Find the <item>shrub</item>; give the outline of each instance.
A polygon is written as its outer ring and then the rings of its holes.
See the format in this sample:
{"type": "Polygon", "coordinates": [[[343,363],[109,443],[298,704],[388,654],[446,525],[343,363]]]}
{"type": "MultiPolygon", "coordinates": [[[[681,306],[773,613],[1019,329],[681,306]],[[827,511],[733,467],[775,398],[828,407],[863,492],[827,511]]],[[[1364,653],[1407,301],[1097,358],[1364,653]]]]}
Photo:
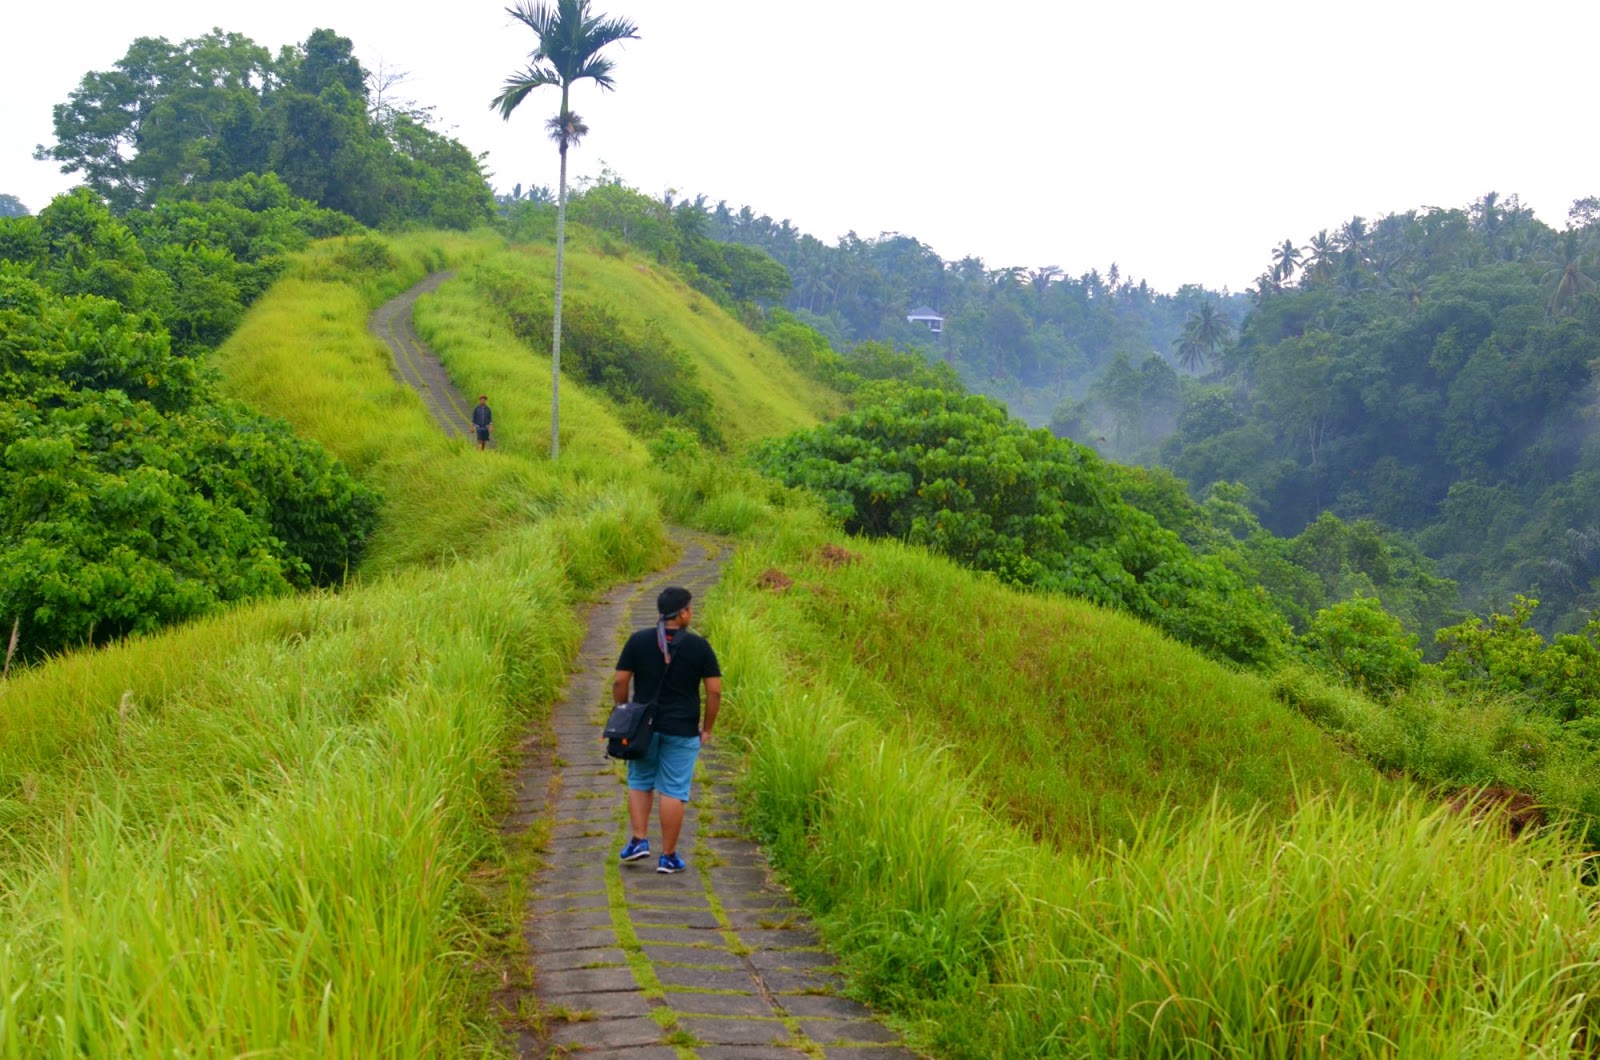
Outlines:
{"type": "Polygon", "coordinates": [[[765,444],[753,454],[757,467],[789,485],[814,489],[848,530],[920,544],[1015,585],[1066,593],[1132,613],[1214,656],[1247,665],[1265,665],[1278,658],[1288,627],[1265,600],[1215,557],[1199,557],[1151,516],[1121,502],[1111,471],[1089,450],[1044,431],[1027,429],[990,399],[938,390],[879,384],[861,407],[826,425],[765,444]]]}
{"type": "Polygon", "coordinates": [[[1385,698],[1411,687],[1422,673],[1422,653],[1416,646],[1416,637],[1406,632],[1399,620],[1385,612],[1376,598],[1358,596],[1317,612],[1302,642],[1320,663],[1359,688],[1385,698]]]}
{"type": "Polygon", "coordinates": [[[1502,693],[1526,697],[1537,709],[1566,723],[1600,715],[1600,619],[1591,620],[1579,634],[1565,634],[1548,643],[1528,624],[1540,601],[1520,595],[1514,597],[1510,614],[1493,613],[1488,620],[1475,619],[1440,630],[1436,636],[1448,651],[1440,666],[1459,687],[1481,686],[1502,693]]]}
{"type": "Polygon", "coordinates": [[[21,275],[15,265],[0,265],[0,620],[18,619],[23,658],[143,631],[206,613],[219,604],[338,581],[360,555],[376,519],[376,497],[315,444],[297,438],[284,426],[217,397],[209,377],[192,358],[176,355],[157,319],[91,295],[60,297],[21,275]]]}

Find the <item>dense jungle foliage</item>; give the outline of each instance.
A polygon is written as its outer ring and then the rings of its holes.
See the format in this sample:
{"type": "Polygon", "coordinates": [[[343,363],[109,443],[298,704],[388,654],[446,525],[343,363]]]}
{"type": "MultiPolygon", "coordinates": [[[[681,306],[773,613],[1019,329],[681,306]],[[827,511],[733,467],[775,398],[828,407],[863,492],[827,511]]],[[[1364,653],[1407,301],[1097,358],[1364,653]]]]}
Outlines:
{"type": "Polygon", "coordinates": [[[376,518],[376,497],[314,443],[220,395],[201,356],[226,334],[284,267],[284,255],[314,236],[355,229],[352,220],[294,198],[270,175],[214,186],[207,201],[164,201],[119,220],[86,188],[59,197],[36,217],[0,219],[0,617],[24,661],[70,646],[107,640],[205,613],[221,603],[337,582],[358,559],[376,518]]]}
{"type": "Polygon", "coordinates": [[[1303,256],[1292,244],[1280,249],[1280,266],[1259,283],[1256,307],[1203,384],[1184,387],[1176,407],[1176,432],[1164,439],[1146,435],[1143,445],[1199,491],[1218,481],[1242,482],[1266,527],[1291,534],[1328,510],[1346,518],[1366,516],[1405,534],[1460,584],[1470,606],[1504,608],[1518,592],[1539,597],[1543,607],[1532,617],[1545,632],[1577,630],[1600,599],[1600,444],[1596,438],[1596,365],[1600,363],[1600,304],[1591,275],[1600,238],[1594,204],[1579,204],[1565,233],[1548,228],[1515,202],[1487,196],[1468,209],[1414,211],[1386,216],[1370,226],[1355,218],[1333,236],[1319,232],[1303,256]]]}
{"type": "Polygon", "coordinates": [[[466,229],[489,220],[494,201],[475,157],[461,143],[430,128],[430,111],[396,96],[399,78],[368,72],[354,57],[351,42],[328,29],[317,29],[298,47],[284,47],[276,57],[247,37],[219,30],[175,45],[163,38],[139,37],[111,70],[87,72],[67,102],[53,107],[56,144],[38,147],[37,158],[58,161],[64,173],[76,173],[119,214],[152,206],[163,198],[204,196],[208,186],[258,173],[276,173],[294,195],[374,226],[412,222],[432,227],[466,229]]]}
{"type": "Polygon", "coordinates": [[[1221,342],[1207,375],[1184,379],[1152,352],[1137,369],[1124,361],[1096,381],[1086,399],[1059,408],[1053,427],[1120,458],[1168,466],[1202,496],[1222,483],[1239,483],[1264,526],[1292,535],[1331,512],[1346,519],[1371,519],[1432,557],[1475,609],[1507,608],[1515,594],[1537,595],[1544,605],[1530,617],[1545,632],[1575,632],[1600,600],[1600,446],[1595,437],[1600,356],[1600,305],[1593,277],[1600,233],[1595,202],[1578,202],[1562,233],[1542,224],[1516,202],[1489,195],[1465,209],[1411,211],[1318,233],[1304,249],[1287,240],[1254,291],[1255,305],[1236,338],[1221,342]]]}

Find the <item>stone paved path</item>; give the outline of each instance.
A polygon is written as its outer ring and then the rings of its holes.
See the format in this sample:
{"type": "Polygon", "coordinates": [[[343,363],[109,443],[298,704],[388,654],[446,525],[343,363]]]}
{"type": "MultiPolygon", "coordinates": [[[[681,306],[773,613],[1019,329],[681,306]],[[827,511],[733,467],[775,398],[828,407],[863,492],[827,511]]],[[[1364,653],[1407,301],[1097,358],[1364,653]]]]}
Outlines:
{"type": "MultiPolygon", "coordinates": [[[[913,1057],[865,1007],[839,996],[841,980],[800,911],[769,875],[761,852],[740,827],[730,789],[731,769],[717,741],[704,753],[679,848],[691,867],[678,876],[657,874],[654,857],[622,866],[616,857],[628,834],[623,766],[604,757],[599,732],[608,710],[610,677],[624,632],[654,622],[654,597],[666,584],[685,584],[700,601],[712,596],[720,565],[715,544],[691,539],[679,564],[649,580],[616,590],[592,609],[578,670],[553,714],[556,765],[534,754],[519,780],[517,808],[507,828],[524,828],[540,815],[551,821],[545,868],[535,883],[524,932],[534,967],[534,992],[542,1020],[518,1030],[520,1055],[543,1057],[581,1050],[584,1056],[647,1058],[814,1058],[876,1060],[913,1057]]],[[[652,844],[659,848],[658,823],[652,818],[652,844]]]]}
{"type": "MultiPolygon", "coordinates": [[[[690,868],[677,876],[656,874],[654,857],[622,866],[616,857],[628,834],[623,766],[605,757],[599,734],[610,705],[610,677],[625,632],[655,622],[654,597],[668,583],[689,586],[699,603],[711,598],[722,567],[719,544],[678,534],[684,556],[672,567],[638,583],[616,588],[590,608],[582,652],[560,703],[553,710],[554,748],[530,733],[504,832],[516,836],[543,820],[549,829],[543,869],[533,886],[523,929],[534,971],[531,996],[501,995],[520,1057],[576,1055],[634,1060],[769,1060],[915,1060],[865,1007],[838,995],[842,980],[806,920],[782,887],[770,880],[763,854],[741,827],[730,791],[731,767],[718,741],[703,751],[679,846],[690,868]]],[[[439,272],[376,310],[369,325],[393,350],[398,377],[417,389],[447,434],[469,434],[468,407],[413,329],[410,312],[417,296],[437,288],[450,274],[439,272]]],[[[652,815],[652,845],[659,848],[659,823],[652,815]]]]}

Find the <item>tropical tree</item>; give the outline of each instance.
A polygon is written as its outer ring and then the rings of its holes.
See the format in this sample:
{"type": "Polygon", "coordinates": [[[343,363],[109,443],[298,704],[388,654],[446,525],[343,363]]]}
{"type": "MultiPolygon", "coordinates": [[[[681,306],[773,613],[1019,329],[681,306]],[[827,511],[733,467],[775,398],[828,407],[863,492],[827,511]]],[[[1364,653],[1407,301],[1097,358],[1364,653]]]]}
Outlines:
{"type": "Polygon", "coordinates": [[[1305,271],[1309,276],[1318,280],[1326,279],[1331,273],[1338,250],[1335,239],[1329,235],[1325,228],[1310,239],[1307,249],[1310,253],[1305,265],[1305,271]]]}
{"type": "Polygon", "coordinates": [[[1185,334],[1192,339],[1207,356],[1214,356],[1217,350],[1229,341],[1231,329],[1227,320],[1212,301],[1201,302],[1185,325],[1185,334]]]}
{"type": "Polygon", "coordinates": [[[567,201],[567,151],[588,129],[569,106],[570,89],[578,80],[591,79],[604,91],[614,88],[612,61],[599,53],[607,46],[622,39],[638,39],[637,26],[630,20],[592,14],[588,0],[556,0],[555,4],[533,3],[523,0],[506,11],[533,31],[538,41],[525,70],[507,78],[499,95],[490,104],[506,121],[535,88],[555,86],[561,90],[560,110],[546,125],[558,146],[560,165],[557,205],[556,260],[552,333],[552,399],[551,460],[559,457],[559,388],[565,221],[567,201]]]}
{"type": "Polygon", "coordinates": [[[1225,344],[1230,336],[1230,325],[1212,302],[1203,302],[1190,314],[1178,339],[1174,341],[1177,363],[1186,370],[1196,375],[1205,364],[1208,356],[1214,356],[1218,348],[1225,344]]]}
{"type": "Polygon", "coordinates": [[[1571,311],[1574,302],[1578,296],[1595,289],[1596,281],[1586,273],[1591,263],[1579,241],[1579,231],[1569,228],[1564,234],[1561,259],[1545,274],[1544,281],[1551,289],[1547,310],[1551,317],[1560,316],[1571,311]]]}
{"type": "Polygon", "coordinates": [[[1282,244],[1273,250],[1273,275],[1281,281],[1286,283],[1298,269],[1303,253],[1301,249],[1294,244],[1292,240],[1286,239],[1282,244]]]}
{"type": "Polygon", "coordinates": [[[1198,374],[1199,369],[1205,365],[1205,354],[1203,348],[1194,337],[1191,329],[1186,328],[1174,345],[1179,366],[1192,374],[1198,374]]]}

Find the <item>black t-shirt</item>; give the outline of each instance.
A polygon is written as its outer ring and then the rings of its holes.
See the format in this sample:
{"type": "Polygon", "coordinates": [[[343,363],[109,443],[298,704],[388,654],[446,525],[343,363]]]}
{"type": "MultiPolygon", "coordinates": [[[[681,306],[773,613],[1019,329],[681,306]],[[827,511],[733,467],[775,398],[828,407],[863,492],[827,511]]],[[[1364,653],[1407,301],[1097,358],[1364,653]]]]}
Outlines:
{"type": "Polygon", "coordinates": [[[480,429],[487,428],[492,422],[492,413],[490,409],[487,405],[479,405],[473,407],[472,414],[472,421],[475,426],[480,429]]]}
{"type": "Polygon", "coordinates": [[[706,639],[687,630],[668,630],[672,662],[664,683],[662,677],[666,664],[659,649],[655,626],[632,633],[623,648],[615,669],[633,673],[633,699],[648,703],[660,685],[655,722],[655,731],[676,736],[695,736],[699,733],[700,705],[700,684],[703,679],[722,676],[713,648],[706,639]]]}

